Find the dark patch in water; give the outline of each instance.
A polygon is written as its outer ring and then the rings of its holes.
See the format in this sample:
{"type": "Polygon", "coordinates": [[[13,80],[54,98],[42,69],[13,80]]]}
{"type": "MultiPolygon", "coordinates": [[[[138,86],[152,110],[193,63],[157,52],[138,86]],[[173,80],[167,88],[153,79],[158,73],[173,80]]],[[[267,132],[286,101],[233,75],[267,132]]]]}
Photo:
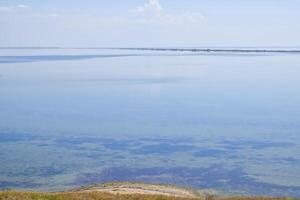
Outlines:
{"type": "Polygon", "coordinates": [[[103,143],[103,146],[108,149],[113,150],[126,150],[131,146],[130,143],[129,143],[122,141],[113,141],[115,142],[107,143],[103,143]]]}
{"type": "Polygon", "coordinates": [[[143,78],[119,78],[101,79],[89,79],[75,80],[71,80],[69,81],[82,82],[94,82],[104,84],[139,84],[137,85],[144,84],[164,84],[178,82],[183,81],[190,80],[192,79],[188,79],[180,77],[158,77],[152,78],[147,77],[143,78]]]}
{"type": "Polygon", "coordinates": [[[132,140],[122,139],[98,138],[99,137],[94,138],[84,137],[64,137],[54,140],[55,144],[60,147],[67,148],[75,150],[91,150],[85,147],[82,147],[83,144],[99,144],[99,146],[102,146],[109,150],[116,151],[128,151],[133,154],[167,154],[179,152],[186,152],[199,149],[198,147],[190,144],[186,144],[186,142],[175,139],[169,139],[171,140],[165,139],[138,139],[132,140]]]}
{"type": "Polygon", "coordinates": [[[225,140],[221,142],[221,144],[224,148],[231,149],[239,149],[250,148],[260,150],[268,148],[278,147],[283,148],[290,147],[295,145],[294,143],[286,142],[281,142],[263,141],[237,141],[225,140]]]}
{"type": "Polygon", "coordinates": [[[158,143],[160,144],[146,145],[145,145],[137,149],[132,150],[131,152],[137,154],[167,154],[179,152],[183,152],[190,151],[196,149],[196,147],[192,145],[177,144],[163,143],[158,143]]]}
{"type": "Polygon", "coordinates": [[[35,183],[32,181],[17,181],[19,182],[15,181],[0,181],[0,188],[2,189],[6,189],[23,188],[29,188],[27,189],[37,188],[43,186],[40,184],[35,183]]]}
{"type": "MultiPolygon", "coordinates": [[[[151,138],[141,137],[143,138],[139,138],[139,140],[144,141],[150,142],[163,143],[168,143],[175,144],[188,143],[192,144],[196,142],[194,139],[185,137],[183,138],[151,138]]],[[[201,140],[201,142],[206,142],[208,141],[201,140]]],[[[198,141],[197,142],[198,144],[198,141]]]]}
{"type": "MultiPolygon", "coordinates": [[[[74,153],[74,156],[79,157],[85,158],[96,159],[98,160],[102,158],[103,154],[100,153],[102,152],[94,151],[81,151],[77,153],[74,153]]],[[[115,158],[114,156],[113,158],[115,158]]]]}
{"type": "Polygon", "coordinates": [[[300,160],[293,157],[289,157],[285,158],[278,158],[274,159],[274,162],[277,163],[281,163],[296,164],[300,164],[300,160]]]}
{"type": "Polygon", "coordinates": [[[41,147],[48,147],[52,145],[48,144],[36,144],[36,146],[41,147]]]}
{"type": "Polygon", "coordinates": [[[226,192],[230,191],[241,194],[264,195],[287,196],[300,196],[300,187],[291,187],[259,182],[247,175],[241,168],[227,169],[220,166],[213,166],[206,168],[190,168],[186,167],[168,168],[112,168],[103,170],[97,173],[85,173],[78,176],[75,183],[77,185],[82,185],[115,181],[133,181],[159,184],[157,183],[171,184],[188,187],[199,188],[212,188],[226,192]]]}
{"type": "Polygon", "coordinates": [[[80,148],[79,145],[88,144],[98,144],[100,145],[104,143],[112,143],[117,142],[113,139],[98,138],[86,137],[62,137],[64,138],[55,139],[54,141],[56,144],[57,145],[61,147],[65,147],[75,149],[73,148],[77,149],[80,148]]]}
{"type": "Polygon", "coordinates": [[[24,174],[26,176],[28,176],[30,173],[30,176],[36,176],[45,177],[57,175],[62,174],[64,173],[64,169],[61,168],[63,167],[53,166],[49,166],[47,167],[29,167],[25,169],[24,174]]]}
{"type": "Polygon", "coordinates": [[[202,149],[198,151],[193,154],[194,156],[199,157],[217,157],[224,156],[227,152],[223,150],[215,149],[202,149]]]}
{"type": "Polygon", "coordinates": [[[68,137],[64,138],[56,139],[55,142],[59,147],[64,147],[79,150],[90,150],[88,149],[79,145],[88,144],[99,144],[99,146],[101,145],[110,150],[127,150],[129,147],[138,145],[137,141],[123,140],[119,140],[104,138],[93,138],[85,137],[69,138],[68,137]]]}
{"type": "Polygon", "coordinates": [[[31,141],[37,139],[38,139],[38,137],[30,134],[20,133],[0,133],[0,143],[17,142],[24,142],[31,141]]]}
{"type": "Polygon", "coordinates": [[[117,159],[126,159],[126,156],[120,155],[114,155],[114,157],[112,158],[117,159]]]}
{"type": "Polygon", "coordinates": [[[94,144],[105,142],[113,142],[116,140],[110,139],[99,138],[87,137],[63,137],[65,138],[60,138],[55,140],[55,141],[57,144],[66,145],[74,145],[83,144],[87,143],[94,144]]]}

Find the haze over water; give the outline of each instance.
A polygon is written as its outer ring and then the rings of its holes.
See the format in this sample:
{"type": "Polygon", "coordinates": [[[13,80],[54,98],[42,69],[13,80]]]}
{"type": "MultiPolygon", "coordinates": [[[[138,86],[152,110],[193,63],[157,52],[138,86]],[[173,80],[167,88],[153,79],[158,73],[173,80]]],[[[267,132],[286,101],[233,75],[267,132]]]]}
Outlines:
{"type": "Polygon", "coordinates": [[[14,188],[44,190],[61,190],[94,183],[113,181],[132,181],[175,184],[180,186],[215,189],[228,193],[269,195],[300,196],[300,105],[299,54],[245,53],[203,53],[139,51],[88,49],[1,49],[0,57],[0,188],[14,188]]]}

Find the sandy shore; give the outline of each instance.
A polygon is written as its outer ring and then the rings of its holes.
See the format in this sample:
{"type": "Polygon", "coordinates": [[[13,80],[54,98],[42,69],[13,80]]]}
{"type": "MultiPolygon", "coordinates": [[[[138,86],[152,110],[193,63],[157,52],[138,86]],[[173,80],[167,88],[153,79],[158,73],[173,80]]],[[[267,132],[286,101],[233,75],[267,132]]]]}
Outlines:
{"type": "Polygon", "coordinates": [[[161,195],[168,196],[181,197],[194,198],[206,196],[208,194],[212,194],[215,192],[211,191],[202,191],[200,190],[198,191],[190,189],[175,187],[176,186],[160,185],[149,184],[139,183],[129,183],[123,182],[125,183],[111,183],[99,185],[95,185],[84,187],[74,190],[70,191],[73,192],[105,192],[113,194],[135,194],[156,195],[161,195]]]}

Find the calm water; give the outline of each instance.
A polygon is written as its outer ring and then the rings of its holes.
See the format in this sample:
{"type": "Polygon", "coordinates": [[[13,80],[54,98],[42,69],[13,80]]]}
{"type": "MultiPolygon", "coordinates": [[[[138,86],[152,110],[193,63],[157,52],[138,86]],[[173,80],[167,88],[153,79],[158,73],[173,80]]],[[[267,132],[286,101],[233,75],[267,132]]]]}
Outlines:
{"type": "Polygon", "coordinates": [[[196,188],[209,188],[219,190],[226,193],[300,196],[300,54],[201,54],[136,51],[80,50],[45,49],[41,50],[10,50],[0,49],[0,188],[14,188],[52,191],[72,188],[87,184],[111,181],[138,181],[156,183],[168,183],[196,188]]]}

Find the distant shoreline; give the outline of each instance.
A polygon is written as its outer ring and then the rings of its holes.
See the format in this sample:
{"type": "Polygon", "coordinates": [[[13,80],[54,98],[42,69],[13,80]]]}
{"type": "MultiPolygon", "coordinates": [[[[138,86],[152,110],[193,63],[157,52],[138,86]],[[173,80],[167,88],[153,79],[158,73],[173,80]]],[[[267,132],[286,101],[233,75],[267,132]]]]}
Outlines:
{"type": "Polygon", "coordinates": [[[111,49],[124,50],[134,50],[153,51],[172,51],[191,52],[208,52],[227,53],[300,53],[300,50],[294,50],[274,49],[232,49],[210,48],[113,48],[111,49]]]}
{"type": "Polygon", "coordinates": [[[0,47],[0,50],[48,50],[46,49],[53,50],[70,50],[74,49],[91,50],[97,50],[95,49],[102,50],[128,50],[149,51],[163,51],[190,52],[204,52],[229,53],[300,53],[300,47],[245,47],[215,47],[207,48],[209,47],[197,48],[189,48],[191,47],[183,48],[147,48],[141,47],[143,48],[136,47],[132,48],[132,47],[98,47],[53,47],[49,46],[51,47],[0,47]]]}

